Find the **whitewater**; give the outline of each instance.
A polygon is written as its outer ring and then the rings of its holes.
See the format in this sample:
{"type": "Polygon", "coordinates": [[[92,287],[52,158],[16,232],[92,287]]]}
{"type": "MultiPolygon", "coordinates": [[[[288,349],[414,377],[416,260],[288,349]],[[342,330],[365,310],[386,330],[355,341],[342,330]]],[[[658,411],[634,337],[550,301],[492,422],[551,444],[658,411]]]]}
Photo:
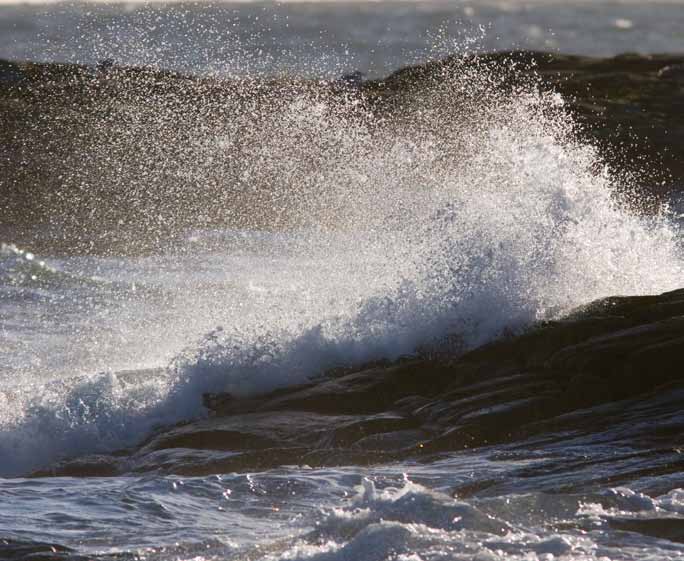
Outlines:
{"type": "MultiPolygon", "coordinates": [[[[639,211],[638,203],[619,197],[629,179],[611,171],[592,147],[577,140],[577,128],[557,93],[539,91],[532,83],[509,95],[499,94],[496,74],[465,66],[408,109],[399,121],[385,125],[352,102],[340,108],[317,95],[304,94],[262,109],[256,126],[249,115],[251,143],[235,172],[287,226],[280,231],[265,229],[191,231],[162,254],[136,257],[42,257],[8,243],[2,246],[4,330],[1,436],[2,474],[17,476],[62,457],[114,450],[135,444],[154,428],[203,415],[202,395],[223,392],[243,397],[306,382],[328,370],[423,353],[458,352],[564,314],[599,297],[658,293],[677,288],[684,277],[680,230],[668,208],[653,216],[639,211]],[[447,103],[458,91],[460,103],[447,103]]],[[[228,131],[218,137],[194,139],[202,144],[198,169],[231,152],[236,132],[228,131]]]]}
{"type": "MultiPolygon", "coordinates": [[[[430,68],[434,77],[400,83],[392,98],[376,97],[363,76],[326,77],[346,67],[326,61],[318,79],[227,72],[226,82],[182,82],[190,94],[179,94],[154,72],[168,60],[154,49],[138,54],[155,69],[147,76],[114,61],[86,69],[83,90],[98,102],[39,117],[34,128],[53,126],[36,151],[48,164],[29,180],[57,180],[58,187],[36,203],[33,216],[48,217],[29,235],[13,222],[0,227],[0,559],[203,560],[429,561],[683,560],[684,472],[681,441],[681,383],[636,398],[560,414],[551,430],[508,442],[440,450],[428,456],[394,454],[391,444],[412,431],[389,430],[381,462],[359,445],[356,454],[323,461],[266,462],[243,470],[201,470],[196,466],[241,456],[229,443],[201,442],[154,448],[164,431],[241,422],[239,404],[322,383],[357,369],[455,359],[468,352],[580,316],[592,302],[605,297],[654,295],[684,287],[684,198],[648,198],[643,183],[656,160],[621,168],[594,142],[566,99],[535,73],[534,64],[510,58],[500,67],[468,57],[430,68]],[[69,471],[69,460],[125,458],[141,446],[157,470],[134,467],[123,473],[69,471]],[[209,395],[238,404],[236,420],[211,411],[209,395]],[[570,423],[587,418],[581,430],[570,423]]],[[[314,416],[269,409],[256,413],[315,433],[314,416]]],[[[607,18],[612,30],[619,15],[641,25],[639,7],[626,2],[624,12],[607,18]]],[[[91,60],[76,51],[52,58],[95,63],[106,47],[91,60]]],[[[458,44],[466,56],[481,51],[480,39],[458,44]]],[[[397,411],[387,408],[376,419],[391,426],[397,411]]],[[[199,74],[216,74],[211,67],[189,63],[199,74]]],[[[521,401],[531,398],[522,372],[521,401]]],[[[484,371],[472,387],[492,383],[484,371]]]]}

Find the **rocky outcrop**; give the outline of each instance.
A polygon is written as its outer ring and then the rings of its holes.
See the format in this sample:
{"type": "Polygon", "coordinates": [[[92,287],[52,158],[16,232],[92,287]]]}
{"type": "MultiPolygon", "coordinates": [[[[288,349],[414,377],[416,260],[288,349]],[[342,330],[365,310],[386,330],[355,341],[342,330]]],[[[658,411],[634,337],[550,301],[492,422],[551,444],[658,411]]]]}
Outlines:
{"type": "MultiPolygon", "coordinates": [[[[648,55],[626,54],[608,58],[600,58],[521,51],[472,56],[467,63],[491,70],[509,68],[503,87],[510,87],[525,80],[532,73],[542,79],[541,84],[563,95],[583,129],[585,139],[599,146],[606,159],[619,169],[625,169],[642,176],[642,181],[659,195],[674,187],[681,188],[684,177],[684,156],[679,148],[684,140],[684,82],[679,78],[684,61],[681,55],[648,55]]],[[[366,83],[366,90],[371,98],[376,98],[381,106],[394,105],[396,101],[419,95],[420,89],[449,71],[463,67],[463,58],[451,57],[441,61],[403,69],[382,80],[366,83]]]]}
{"type": "MultiPolygon", "coordinates": [[[[647,450],[666,450],[680,460],[668,462],[662,469],[681,469],[684,461],[675,454],[684,426],[681,410],[684,399],[684,289],[656,296],[608,298],[586,306],[565,319],[536,327],[521,335],[500,340],[451,359],[412,358],[342,373],[334,373],[308,385],[279,391],[251,399],[236,399],[228,395],[205,395],[211,418],[160,430],[135,449],[108,456],[78,458],[60,463],[34,475],[115,475],[123,473],[153,471],[190,475],[270,468],[281,465],[338,465],[378,463],[401,459],[433,459],[441,453],[496,444],[561,439],[580,434],[599,434],[603,428],[630,426],[629,442],[641,441],[647,450]]],[[[619,430],[606,439],[626,438],[619,430]]]]}

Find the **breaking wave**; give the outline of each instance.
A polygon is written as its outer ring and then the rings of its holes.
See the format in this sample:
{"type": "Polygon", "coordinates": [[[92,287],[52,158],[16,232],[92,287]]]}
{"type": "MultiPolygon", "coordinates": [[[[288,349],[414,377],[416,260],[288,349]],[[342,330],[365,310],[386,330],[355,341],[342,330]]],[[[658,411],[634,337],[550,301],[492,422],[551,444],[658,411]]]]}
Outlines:
{"type": "MultiPolygon", "coordinates": [[[[252,196],[244,230],[199,231],[185,240],[186,247],[171,256],[177,274],[166,289],[174,293],[175,315],[159,315],[159,331],[188,333],[185,341],[160,368],[82,375],[41,384],[28,379],[0,393],[0,452],[3,474],[23,473],[61,457],[110,450],[134,444],[157,426],[203,415],[202,394],[208,391],[252,395],[307,381],[329,369],[443,349],[457,352],[560,315],[602,296],[655,293],[680,287],[684,274],[680,232],[665,210],[654,216],[639,212],[639,202],[620,197],[630,179],[608,169],[592,146],[582,143],[560,97],[532,84],[503,88],[503,77],[485,68],[466,67],[449,70],[426,89],[406,97],[399,108],[374,112],[352,91],[343,104],[305,88],[299,94],[249,106],[221,135],[192,136],[194,167],[180,170],[199,185],[227,169],[226,182],[235,181],[252,196]],[[204,258],[217,265],[209,285],[196,263],[204,258]],[[266,212],[277,232],[265,232],[257,221],[266,212]]],[[[6,248],[0,258],[26,265],[27,256],[6,248]]],[[[131,292],[129,305],[135,309],[144,294],[131,292]]],[[[137,265],[131,258],[122,275],[137,265]]],[[[44,273],[54,277],[59,272],[51,267],[44,273]]]]}

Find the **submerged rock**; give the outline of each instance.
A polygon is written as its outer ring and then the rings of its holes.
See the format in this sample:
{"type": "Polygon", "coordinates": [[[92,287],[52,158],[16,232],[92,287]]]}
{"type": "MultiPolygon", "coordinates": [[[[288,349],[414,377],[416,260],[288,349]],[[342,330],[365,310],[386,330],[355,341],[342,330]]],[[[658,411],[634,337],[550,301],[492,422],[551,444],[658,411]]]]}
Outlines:
{"type": "Polygon", "coordinates": [[[99,476],[150,471],[190,475],[269,468],[292,464],[316,466],[380,463],[394,460],[431,459],[441,453],[493,444],[562,439],[574,434],[607,432],[609,439],[629,438],[630,446],[673,456],[660,470],[678,470],[684,467],[684,459],[674,453],[684,429],[681,407],[684,402],[684,289],[654,296],[608,298],[583,307],[563,320],[540,325],[523,334],[493,342],[456,358],[435,360],[417,358],[330,375],[308,385],[249,399],[213,397],[205,400],[212,409],[211,418],[160,430],[135,449],[111,455],[67,460],[33,475],[99,476]],[[630,425],[630,435],[609,428],[630,425]],[[668,420],[653,422],[656,414],[668,420]]]}

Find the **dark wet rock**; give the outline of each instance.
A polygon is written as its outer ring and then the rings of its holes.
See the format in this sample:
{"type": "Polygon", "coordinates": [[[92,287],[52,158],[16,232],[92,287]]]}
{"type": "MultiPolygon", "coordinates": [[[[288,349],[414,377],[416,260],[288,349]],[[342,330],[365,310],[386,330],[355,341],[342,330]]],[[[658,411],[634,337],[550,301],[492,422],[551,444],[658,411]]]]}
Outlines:
{"type": "Polygon", "coordinates": [[[86,561],[87,557],[77,554],[70,549],[60,545],[29,541],[22,541],[11,539],[4,539],[0,538],[0,559],[7,561],[86,561]]]}
{"type": "Polygon", "coordinates": [[[18,64],[4,60],[0,60],[0,83],[11,83],[16,82],[22,79],[23,75],[20,68],[18,64]]]}
{"type": "Polygon", "coordinates": [[[684,64],[674,64],[663,67],[658,73],[659,78],[667,80],[671,80],[684,81],[684,64]]]}
{"type": "Polygon", "coordinates": [[[110,59],[105,59],[98,62],[96,66],[97,71],[101,73],[101,74],[105,74],[115,67],[115,63],[114,59],[108,58],[110,59]]]}
{"type": "MultiPolygon", "coordinates": [[[[608,298],[586,306],[562,320],[540,325],[521,335],[505,338],[451,359],[414,358],[350,372],[339,372],[310,384],[249,399],[211,397],[206,402],[212,409],[210,418],[161,430],[135,449],[112,456],[100,456],[63,462],[35,475],[102,475],[155,470],[168,473],[197,474],[268,468],[280,465],[325,465],[368,464],[409,459],[430,459],[442,453],[494,444],[536,441],[550,443],[588,433],[607,440],[627,438],[635,456],[658,453],[665,458],[661,465],[651,460],[649,469],[672,473],[682,468],[682,455],[677,452],[684,429],[684,368],[680,367],[684,350],[684,289],[656,296],[608,298]]],[[[549,475],[557,468],[560,478],[568,463],[566,458],[556,467],[546,466],[549,475]]],[[[624,473],[634,478],[640,469],[638,461],[624,473]]],[[[597,460],[579,458],[577,471],[597,460]]],[[[592,478],[601,478],[601,470],[593,470],[592,478]]]]}
{"type": "Polygon", "coordinates": [[[343,88],[347,88],[351,90],[358,90],[362,86],[364,82],[366,77],[364,73],[360,71],[356,71],[343,75],[340,79],[333,83],[336,86],[343,88]]]}
{"type": "Polygon", "coordinates": [[[609,520],[609,523],[612,528],[624,531],[637,533],[648,536],[680,543],[684,543],[684,519],[677,517],[660,517],[656,518],[614,518],[609,520]]]}

